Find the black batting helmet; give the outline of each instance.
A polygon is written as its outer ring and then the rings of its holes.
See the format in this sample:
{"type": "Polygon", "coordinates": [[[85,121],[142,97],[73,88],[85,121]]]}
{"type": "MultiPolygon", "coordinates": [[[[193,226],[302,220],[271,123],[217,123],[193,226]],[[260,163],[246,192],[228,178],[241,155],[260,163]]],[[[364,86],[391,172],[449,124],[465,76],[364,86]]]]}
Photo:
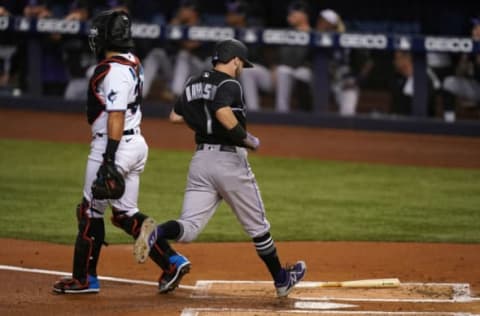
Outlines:
{"type": "Polygon", "coordinates": [[[247,59],[248,55],[248,48],[241,41],[234,39],[225,40],[218,42],[215,46],[214,53],[212,57],[212,62],[214,66],[218,62],[226,63],[235,57],[240,58],[244,63],[244,68],[250,68],[254,65],[247,59]]]}
{"type": "Polygon", "coordinates": [[[127,12],[121,11],[109,10],[101,13],[92,20],[88,38],[89,38],[89,44],[92,51],[97,55],[101,54],[108,50],[123,52],[127,51],[134,47],[131,31],[131,22],[130,17],[127,12]]]}

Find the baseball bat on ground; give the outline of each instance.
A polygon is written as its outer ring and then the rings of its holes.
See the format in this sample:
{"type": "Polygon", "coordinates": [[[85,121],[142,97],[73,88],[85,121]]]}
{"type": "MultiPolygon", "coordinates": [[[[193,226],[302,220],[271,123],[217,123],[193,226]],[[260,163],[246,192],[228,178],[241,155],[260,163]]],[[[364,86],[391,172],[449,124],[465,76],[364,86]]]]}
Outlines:
{"type": "Polygon", "coordinates": [[[398,278],[387,278],[383,279],[371,279],[357,280],[337,282],[323,282],[318,286],[323,287],[338,287],[361,288],[389,288],[396,287],[400,286],[400,282],[398,278]]]}

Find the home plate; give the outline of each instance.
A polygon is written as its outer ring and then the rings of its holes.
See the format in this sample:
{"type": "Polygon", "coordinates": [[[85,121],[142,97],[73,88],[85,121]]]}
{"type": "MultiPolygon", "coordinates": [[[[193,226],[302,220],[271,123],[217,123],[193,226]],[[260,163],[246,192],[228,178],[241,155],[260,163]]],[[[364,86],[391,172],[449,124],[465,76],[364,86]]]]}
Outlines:
{"type": "Polygon", "coordinates": [[[343,304],[330,302],[308,301],[298,301],[293,305],[298,309],[307,309],[324,310],[339,309],[346,308],[350,308],[357,307],[356,305],[348,304],[343,304]]]}

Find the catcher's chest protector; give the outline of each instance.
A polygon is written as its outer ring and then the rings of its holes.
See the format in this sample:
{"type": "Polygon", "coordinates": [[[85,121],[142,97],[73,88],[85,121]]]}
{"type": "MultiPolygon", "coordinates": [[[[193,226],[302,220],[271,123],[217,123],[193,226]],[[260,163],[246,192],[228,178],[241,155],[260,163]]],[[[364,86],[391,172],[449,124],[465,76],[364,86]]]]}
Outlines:
{"type": "MultiPolygon", "coordinates": [[[[116,63],[129,66],[132,72],[137,76],[139,76],[141,66],[138,58],[135,58],[135,63],[121,56],[114,56],[99,63],[96,67],[93,75],[89,83],[87,106],[87,115],[88,123],[91,124],[97,119],[101,112],[105,110],[105,101],[99,94],[99,85],[111,69],[111,64],[116,63]]],[[[138,80],[137,87],[137,96],[135,101],[128,105],[128,108],[132,108],[142,103],[141,82],[142,81],[138,80]]]]}

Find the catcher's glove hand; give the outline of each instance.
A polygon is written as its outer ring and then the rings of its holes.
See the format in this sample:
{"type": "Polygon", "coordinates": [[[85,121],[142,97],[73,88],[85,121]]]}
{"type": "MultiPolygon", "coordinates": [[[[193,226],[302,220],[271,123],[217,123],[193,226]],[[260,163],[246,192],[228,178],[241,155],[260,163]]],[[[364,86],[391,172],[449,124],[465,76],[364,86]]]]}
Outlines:
{"type": "Polygon", "coordinates": [[[104,160],[97,173],[97,177],[94,181],[91,188],[92,192],[93,198],[98,199],[118,199],[122,197],[124,193],[125,189],[125,182],[123,176],[119,173],[114,164],[113,160],[104,160]]]}

